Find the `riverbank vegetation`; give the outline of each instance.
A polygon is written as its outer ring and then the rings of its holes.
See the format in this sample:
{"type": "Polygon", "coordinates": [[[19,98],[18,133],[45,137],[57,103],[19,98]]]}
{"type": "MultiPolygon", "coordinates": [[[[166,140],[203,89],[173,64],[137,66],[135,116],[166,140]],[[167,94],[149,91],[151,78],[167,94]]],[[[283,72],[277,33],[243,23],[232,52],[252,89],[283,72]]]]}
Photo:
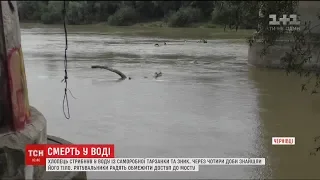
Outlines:
{"type": "MultiPolygon", "coordinates": [[[[162,27],[164,28],[155,27],[151,24],[159,22],[154,22],[150,24],[148,23],[141,23],[131,26],[111,26],[102,24],[84,25],[67,25],[68,33],[92,33],[113,35],[124,36],[129,36],[154,37],[174,39],[189,39],[193,40],[206,39],[232,39],[245,41],[246,38],[251,36],[254,32],[254,30],[250,30],[242,29],[235,33],[234,30],[228,30],[224,31],[223,27],[209,28],[202,27],[198,28],[170,28],[162,27]]],[[[60,24],[49,24],[51,25],[36,23],[20,23],[20,28],[45,28],[50,29],[53,31],[60,31],[58,30],[64,26],[60,24]]]]}
{"type": "MultiPolygon", "coordinates": [[[[255,1],[246,2],[228,1],[224,2],[212,1],[67,1],[67,11],[68,31],[85,31],[89,29],[103,33],[134,36],[154,36],[166,38],[203,39],[245,39],[251,36],[257,27],[257,25],[253,19],[257,19],[258,11],[249,11],[246,13],[241,12],[241,8],[247,6],[249,2],[254,3],[255,1]]],[[[18,1],[19,17],[23,27],[33,27],[46,26],[52,27],[63,22],[62,12],[63,8],[63,1],[18,1]]]]}
{"type": "MultiPolygon", "coordinates": [[[[218,25],[236,29],[256,29],[257,25],[255,20],[258,16],[258,12],[255,8],[248,11],[241,10],[247,7],[251,3],[258,3],[254,1],[169,1],[67,1],[67,20],[70,25],[78,25],[104,23],[113,26],[130,26],[139,23],[162,22],[160,23],[150,23],[156,27],[197,27],[204,26],[208,28],[213,28],[218,25]]],[[[36,22],[46,24],[57,24],[63,21],[62,13],[63,7],[63,1],[18,1],[19,15],[21,22],[36,22]]]]}

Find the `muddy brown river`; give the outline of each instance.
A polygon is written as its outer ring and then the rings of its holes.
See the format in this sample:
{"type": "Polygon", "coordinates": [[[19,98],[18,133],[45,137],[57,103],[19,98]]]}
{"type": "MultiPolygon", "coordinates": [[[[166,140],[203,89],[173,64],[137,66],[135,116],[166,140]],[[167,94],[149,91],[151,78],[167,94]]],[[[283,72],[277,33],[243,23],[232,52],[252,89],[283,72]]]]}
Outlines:
{"type": "Polygon", "coordinates": [[[313,138],[320,134],[320,96],[300,92],[301,80],[295,76],[287,76],[284,72],[276,70],[261,70],[247,65],[248,46],[245,42],[234,40],[208,40],[208,44],[201,44],[191,40],[180,40],[153,38],[112,36],[93,32],[74,32],[69,35],[68,65],[69,73],[69,87],[76,99],[69,96],[71,119],[65,119],[62,110],[62,104],[64,85],[61,81],[64,75],[63,59],[64,55],[64,36],[62,28],[30,28],[22,30],[22,41],[28,84],[30,103],[41,111],[47,119],[48,133],[67,139],[75,143],[115,143],[117,157],[266,157],[266,166],[201,166],[199,172],[89,172],[88,179],[125,179],[129,178],[140,179],[209,179],[285,178],[289,179],[298,178],[320,178],[320,156],[310,156],[310,150],[315,147],[313,138]],[[133,79],[119,82],[116,74],[102,69],[91,69],[91,65],[106,65],[122,71],[133,79]],[[270,139],[275,136],[296,137],[296,146],[273,146],[270,139]],[[156,80],[151,77],[157,71],[161,71],[164,75],[156,80]],[[155,47],[153,43],[159,43],[161,47],[155,47]],[[165,47],[162,42],[168,43],[165,47]]]}

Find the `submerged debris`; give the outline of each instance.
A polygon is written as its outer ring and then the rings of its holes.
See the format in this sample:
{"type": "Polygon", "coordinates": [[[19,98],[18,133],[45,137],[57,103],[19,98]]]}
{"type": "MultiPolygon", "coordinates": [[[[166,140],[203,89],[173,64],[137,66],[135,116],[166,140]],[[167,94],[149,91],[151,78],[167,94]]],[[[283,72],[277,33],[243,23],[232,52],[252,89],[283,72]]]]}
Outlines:
{"type": "Polygon", "coordinates": [[[157,78],[162,76],[162,72],[155,72],[154,77],[154,78],[158,79],[157,78]]]}
{"type": "MultiPolygon", "coordinates": [[[[117,74],[121,77],[120,80],[123,80],[127,78],[130,80],[132,79],[132,77],[128,77],[123,73],[118,70],[111,68],[107,66],[94,65],[90,67],[94,69],[95,68],[104,69],[108,70],[117,74]]],[[[162,76],[162,72],[160,70],[159,72],[155,72],[153,77],[156,79],[162,76]]],[[[149,78],[146,76],[144,76],[144,78],[149,78]]]]}
{"type": "Polygon", "coordinates": [[[196,42],[198,43],[207,43],[207,40],[203,39],[202,39],[198,41],[196,42]]]}
{"type": "MultiPolygon", "coordinates": [[[[126,75],[118,70],[111,68],[107,66],[94,65],[90,67],[93,68],[97,68],[104,69],[108,70],[117,74],[121,77],[121,80],[123,80],[127,78],[126,75]]],[[[131,79],[130,76],[129,78],[131,79]]]]}

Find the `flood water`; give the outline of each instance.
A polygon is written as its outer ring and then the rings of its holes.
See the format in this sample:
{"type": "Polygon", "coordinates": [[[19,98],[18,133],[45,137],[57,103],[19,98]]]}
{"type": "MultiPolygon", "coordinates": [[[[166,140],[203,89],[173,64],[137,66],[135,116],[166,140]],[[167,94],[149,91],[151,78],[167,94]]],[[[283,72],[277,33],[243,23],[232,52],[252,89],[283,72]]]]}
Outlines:
{"type": "Polygon", "coordinates": [[[63,59],[64,55],[64,35],[62,29],[50,28],[34,28],[32,29],[22,29],[22,41],[28,84],[30,103],[42,112],[47,120],[49,134],[59,136],[75,143],[115,143],[117,157],[257,157],[266,158],[266,166],[200,166],[200,172],[102,172],[88,173],[88,179],[118,179],[122,178],[149,179],[171,178],[199,179],[210,178],[214,179],[283,178],[291,179],[296,178],[320,178],[320,156],[309,156],[310,150],[315,147],[313,138],[320,134],[320,97],[300,92],[300,79],[294,76],[286,76],[284,72],[276,70],[262,70],[247,66],[248,45],[243,41],[209,40],[207,44],[201,44],[192,41],[152,38],[111,36],[92,32],[83,32],[69,34],[68,66],[69,78],[69,87],[75,99],[69,96],[71,119],[65,119],[62,110],[62,104],[64,85],[61,81],[64,75],[63,59]],[[271,146],[271,138],[277,136],[296,137],[296,146],[271,146]],[[119,70],[130,76],[132,80],[117,81],[118,75],[102,69],[91,69],[91,65],[106,65],[119,70]],[[161,71],[164,75],[157,80],[151,77],[157,71],[161,71]],[[161,47],[155,47],[153,43],[159,43],[161,47]],[[162,45],[165,40],[166,46],[162,45]]]}

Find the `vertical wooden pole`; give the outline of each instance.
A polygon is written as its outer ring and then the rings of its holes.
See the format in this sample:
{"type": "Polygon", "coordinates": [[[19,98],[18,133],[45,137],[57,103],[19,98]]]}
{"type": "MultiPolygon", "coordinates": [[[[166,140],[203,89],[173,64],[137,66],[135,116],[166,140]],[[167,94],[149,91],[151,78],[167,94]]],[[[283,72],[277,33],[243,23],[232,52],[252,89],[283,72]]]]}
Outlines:
{"type": "Polygon", "coordinates": [[[5,40],[4,29],[3,16],[2,7],[2,3],[0,3],[0,128],[5,128],[13,125],[13,115],[11,100],[11,96],[9,88],[8,68],[7,54],[5,40]]]}

